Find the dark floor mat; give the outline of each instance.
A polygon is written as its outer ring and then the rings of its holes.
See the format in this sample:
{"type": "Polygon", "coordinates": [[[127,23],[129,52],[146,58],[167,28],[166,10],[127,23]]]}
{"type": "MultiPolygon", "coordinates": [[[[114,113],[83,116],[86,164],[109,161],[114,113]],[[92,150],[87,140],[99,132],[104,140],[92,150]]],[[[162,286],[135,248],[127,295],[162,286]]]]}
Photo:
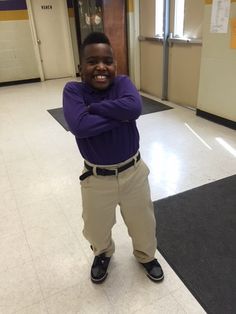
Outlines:
{"type": "MultiPolygon", "coordinates": [[[[142,115],[161,111],[166,110],[172,109],[172,107],[166,105],[156,101],[143,96],[141,96],[143,101],[143,106],[142,115]]],[[[57,122],[63,126],[65,130],[69,131],[68,125],[65,120],[62,108],[57,108],[53,109],[47,110],[57,122]]]]}
{"type": "Polygon", "coordinates": [[[213,314],[231,314],[236,313],[236,175],[218,181],[154,202],[155,212],[158,228],[157,227],[158,248],[161,253],[206,311],[213,314]]]}
{"type": "Polygon", "coordinates": [[[152,99],[146,98],[148,97],[141,96],[142,98],[143,103],[142,114],[143,115],[156,112],[172,109],[174,109],[173,108],[169,106],[159,102],[152,99]]]}
{"type": "Polygon", "coordinates": [[[64,117],[63,108],[57,108],[53,109],[47,110],[58,123],[61,124],[62,127],[67,131],[69,131],[69,128],[67,123],[64,117]]]}

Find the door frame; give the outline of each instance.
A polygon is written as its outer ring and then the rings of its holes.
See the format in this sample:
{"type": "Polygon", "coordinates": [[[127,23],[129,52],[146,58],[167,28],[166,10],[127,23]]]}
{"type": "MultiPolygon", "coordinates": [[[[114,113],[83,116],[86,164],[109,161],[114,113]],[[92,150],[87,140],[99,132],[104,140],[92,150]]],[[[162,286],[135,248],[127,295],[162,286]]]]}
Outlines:
{"type": "Polygon", "coordinates": [[[41,58],[39,46],[37,40],[37,35],[36,30],[33,13],[32,10],[31,0],[26,0],[27,9],[28,11],[29,21],[32,37],[36,60],[41,82],[42,81],[45,81],[45,78],[41,60],[41,58]]]}
{"type": "Polygon", "coordinates": [[[127,33],[129,37],[128,39],[129,41],[128,57],[129,73],[130,77],[133,81],[138,90],[140,90],[140,44],[139,40],[140,32],[140,0],[129,0],[128,4],[131,11],[127,10],[127,15],[129,15],[127,26],[127,33]]]}
{"type": "MultiPolygon", "coordinates": [[[[45,81],[45,77],[43,68],[41,60],[41,55],[39,46],[39,42],[36,29],[35,23],[35,19],[33,13],[32,7],[31,0],[26,0],[27,9],[28,11],[29,21],[32,37],[36,60],[41,81],[45,81]]],[[[66,0],[63,0],[64,8],[63,12],[66,22],[64,26],[65,28],[69,43],[69,47],[68,47],[70,55],[70,64],[72,76],[76,77],[76,70],[73,51],[72,40],[70,29],[68,13],[67,4],[66,0]]]]}

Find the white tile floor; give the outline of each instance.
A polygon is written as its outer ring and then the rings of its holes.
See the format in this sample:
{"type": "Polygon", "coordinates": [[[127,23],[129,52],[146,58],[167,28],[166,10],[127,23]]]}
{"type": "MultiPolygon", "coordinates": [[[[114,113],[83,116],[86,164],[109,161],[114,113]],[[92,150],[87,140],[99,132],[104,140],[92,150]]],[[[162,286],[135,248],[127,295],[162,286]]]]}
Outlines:
{"type": "MultiPolygon", "coordinates": [[[[201,307],[158,252],[157,256],[163,266],[166,275],[163,283],[155,284],[149,281],[133,258],[131,244],[125,227],[118,213],[118,222],[114,228],[114,237],[117,249],[111,264],[109,276],[106,282],[99,286],[93,285],[89,279],[90,266],[93,258],[91,250],[82,236],[81,203],[80,188],[78,177],[82,168],[82,159],[78,152],[73,136],[67,132],[52,118],[47,109],[61,107],[61,93],[66,79],[0,88],[0,254],[0,314],[16,313],[23,314],[126,313],[165,313],[205,313],[201,307]]],[[[150,180],[153,201],[174,194],[235,174],[236,173],[236,133],[232,130],[197,117],[194,111],[174,105],[174,109],[142,116],[138,121],[141,138],[141,154],[151,169],[150,180]],[[230,152],[221,143],[229,144],[230,152]]]]}

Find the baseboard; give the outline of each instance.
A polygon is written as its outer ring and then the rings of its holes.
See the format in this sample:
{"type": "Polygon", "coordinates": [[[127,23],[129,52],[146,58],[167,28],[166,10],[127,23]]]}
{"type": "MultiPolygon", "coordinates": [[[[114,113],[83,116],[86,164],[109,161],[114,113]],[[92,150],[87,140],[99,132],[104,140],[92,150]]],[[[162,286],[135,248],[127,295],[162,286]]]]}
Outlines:
{"type": "Polygon", "coordinates": [[[0,82],[0,87],[7,86],[17,85],[22,84],[30,83],[39,82],[41,81],[40,78],[34,78],[32,79],[20,80],[14,81],[4,82],[0,82]]]}
{"type": "Polygon", "coordinates": [[[222,125],[233,129],[236,130],[236,122],[225,118],[223,118],[219,116],[206,112],[199,109],[197,109],[196,112],[197,115],[201,117],[214,122],[222,125]]]}

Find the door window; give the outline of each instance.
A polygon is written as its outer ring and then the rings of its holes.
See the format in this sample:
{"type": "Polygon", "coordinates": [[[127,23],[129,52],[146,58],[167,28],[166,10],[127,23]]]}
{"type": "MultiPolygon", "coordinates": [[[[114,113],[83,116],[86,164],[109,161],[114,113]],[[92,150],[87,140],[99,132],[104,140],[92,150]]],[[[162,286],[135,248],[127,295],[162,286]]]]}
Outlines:
{"type": "Polygon", "coordinates": [[[163,37],[163,23],[164,5],[164,0],[156,0],[155,5],[155,36],[159,37],[163,37]]]}
{"type": "Polygon", "coordinates": [[[174,25],[174,37],[181,38],[185,37],[184,36],[184,10],[185,0],[175,0],[175,8],[174,25]]]}
{"type": "Polygon", "coordinates": [[[84,42],[83,41],[88,34],[95,31],[102,32],[103,32],[103,1],[101,0],[91,0],[85,1],[79,0],[81,1],[77,1],[80,27],[80,32],[81,42],[84,42]]]}

